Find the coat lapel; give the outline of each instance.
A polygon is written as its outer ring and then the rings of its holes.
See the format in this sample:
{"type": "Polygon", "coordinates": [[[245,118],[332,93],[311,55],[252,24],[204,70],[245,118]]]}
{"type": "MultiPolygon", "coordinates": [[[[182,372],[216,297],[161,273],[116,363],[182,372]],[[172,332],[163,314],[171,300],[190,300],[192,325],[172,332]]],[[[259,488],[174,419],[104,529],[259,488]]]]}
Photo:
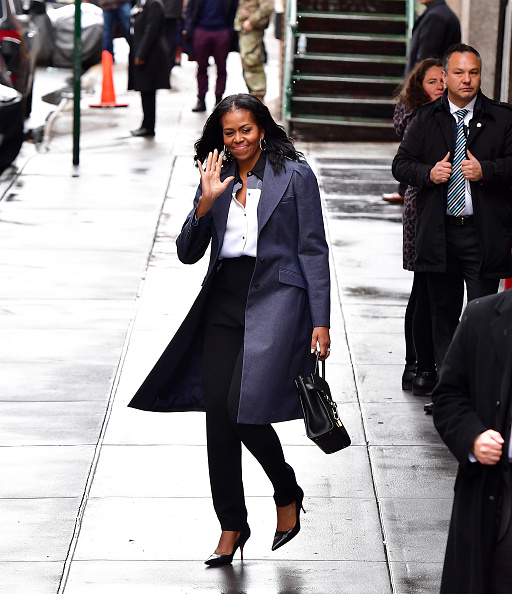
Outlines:
{"type": "Polygon", "coordinates": [[[259,234],[268,220],[281,199],[290,181],[292,175],[293,169],[287,161],[285,161],[286,169],[284,173],[279,173],[279,175],[275,175],[271,165],[267,158],[264,174],[264,181],[259,203],[258,208],[258,232],[259,234]]]}
{"type": "Polygon", "coordinates": [[[450,114],[445,111],[440,109],[437,113],[437,120],[446,143],[447,151],[450,151],[450,162],[453,158],[454,146],[454,133],[452,123],[453,118],[450,114]]]}

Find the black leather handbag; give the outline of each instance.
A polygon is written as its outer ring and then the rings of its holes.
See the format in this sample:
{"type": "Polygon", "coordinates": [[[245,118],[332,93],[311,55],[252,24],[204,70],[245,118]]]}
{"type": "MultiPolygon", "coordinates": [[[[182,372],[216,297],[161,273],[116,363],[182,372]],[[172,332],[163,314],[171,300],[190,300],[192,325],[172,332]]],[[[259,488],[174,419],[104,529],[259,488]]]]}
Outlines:
{"type": "Polygon", "coordinates": [[[347,447],[351,444],[351,440],[339,416],[336,403],[332,399],[329,387],[325,379],[325,361],[322,361],[322,376],[320,376],[318,367],[319,359],[317,355],[314,373],[309,376],[299,376],[295,381],[304,416],[306,435],[327,454],[333,453],[347,447]]]}

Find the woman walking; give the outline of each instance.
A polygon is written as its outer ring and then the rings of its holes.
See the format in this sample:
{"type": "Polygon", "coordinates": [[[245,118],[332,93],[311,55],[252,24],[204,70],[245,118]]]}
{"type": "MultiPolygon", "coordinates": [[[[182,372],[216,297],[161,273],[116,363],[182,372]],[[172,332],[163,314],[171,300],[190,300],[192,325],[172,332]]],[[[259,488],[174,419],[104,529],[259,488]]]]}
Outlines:
{"type": "MultiPolygon", "coordinates": [[[[413,284],[405,315],[406,364],[402,379],[402,390],[412,390],[415,395],[430,395],[437,380],[432,333],[432,323],[429,299],[425,273],[414,272],[413,284]]],[[[440,59],[428,58],[417,64],[408,77],[399,95],[394,115],[394,125],[399,136],[403,137],[407,129],[421,106],[442,97],[445,87],[442,76],[442,63],[440,59]]],[[[405,270],[414,271],[417,206],[416,199],[418,188],[408,186],[405,192],[403,219],[403,266],[405,270]]]]}
{"type": "Polygon", "coordinates": [[[183,324],[131,402],[131,407],[157,411],[206,410],[208,464],[214,507],[222,528],[218,546],[206,563],[211,566],[228,565],[239,547],[241,552],[250,535],[242,481],[241,450],[242,443],[260,463],[273,485],[278,522],[271,548],[275,550],[290,541],[300,531],[300,514],[304,493],[297,483],[293,469],[286,463],[280,441],[271,423],[303,417],[293,381],[297,375],[313,371],[317,349],[322,360],[329,356],[330,287],[328,257],[319,192],[315,176],[283,129],[274,122],[267,107],[252,95],[242,94],[224,98],[209,117],[194,151],[201,178],[192,209],[177,240],[179,260],[191,264],[200,260],[211,243],[210,262],[203,286],[183,324]]]}
{"type": "Polygon", "coordinates": [[[132,10],[132,23],[128,89],[140,91],[143,113],[143,120],[140,128],[131,132],[132,136],[151,137],[155,136],[156,110],[156,89],[170,89],[169,73],[170,69],[169,51],[165,37],[164,24],[164,8],[162,0],[140,0],[132,10]]]}

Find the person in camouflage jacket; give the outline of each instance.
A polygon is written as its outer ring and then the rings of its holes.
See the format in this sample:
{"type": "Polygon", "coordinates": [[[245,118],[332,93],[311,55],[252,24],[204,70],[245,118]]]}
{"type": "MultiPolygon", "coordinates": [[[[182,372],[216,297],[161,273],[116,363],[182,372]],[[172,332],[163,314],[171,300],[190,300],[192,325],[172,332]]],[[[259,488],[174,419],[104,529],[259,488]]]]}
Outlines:
{"type": "Polygon", "coordinates": [[[239,46],[244,79],[250,93],[263,101],[266,91],[266,78],[264,68],[264,55],[263,38],[264,32],[268,25],[274,8],[274,0],[239,0],[234,26],[239,36],[239,46]]]}

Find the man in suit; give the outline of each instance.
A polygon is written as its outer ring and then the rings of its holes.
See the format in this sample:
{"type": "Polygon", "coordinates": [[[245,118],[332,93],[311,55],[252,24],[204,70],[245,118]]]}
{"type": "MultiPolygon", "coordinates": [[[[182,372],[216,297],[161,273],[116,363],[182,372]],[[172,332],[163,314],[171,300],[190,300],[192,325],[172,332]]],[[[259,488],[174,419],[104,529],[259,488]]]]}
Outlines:
{"type": "Polygon", "coordinates": [[[415,270],[426,273],[432,312],[434,347],[438,372],[457,326],[462,309],[465,283],[468,301],[497,292],[500,278],[506,278],[512,274],[512,106],[489,100],[480,90],[481,60],[477,51],[469,46],[461,44],[451,47],[443,58],[444,77],[447,89],[441,98],[420,108],[401,144],[393,162],[393,173],[397,180],[418,187],[415,270]]]}
{"type": "Polygon", "coordinates": [[[412,34],[405,72],[406,77],[416,64],[424,59],[431,57],[441,58],[449,47],[461,42],[461,32],[458,18],[444,0],[420,0],[421,4],[426,5],[426,9],[415,24],[412,34]]]}
{"type": "Polygon", "coordinates": [[[445,359],[438,384],[433,392],[435,425],[441,436],[459,462],[451,521],[442,579],[441,594],[510,594],[512,590],[512,509],[510,428],[512,417],[512,289],[501,293],[475,300],[468,304],[445,359]]]}

